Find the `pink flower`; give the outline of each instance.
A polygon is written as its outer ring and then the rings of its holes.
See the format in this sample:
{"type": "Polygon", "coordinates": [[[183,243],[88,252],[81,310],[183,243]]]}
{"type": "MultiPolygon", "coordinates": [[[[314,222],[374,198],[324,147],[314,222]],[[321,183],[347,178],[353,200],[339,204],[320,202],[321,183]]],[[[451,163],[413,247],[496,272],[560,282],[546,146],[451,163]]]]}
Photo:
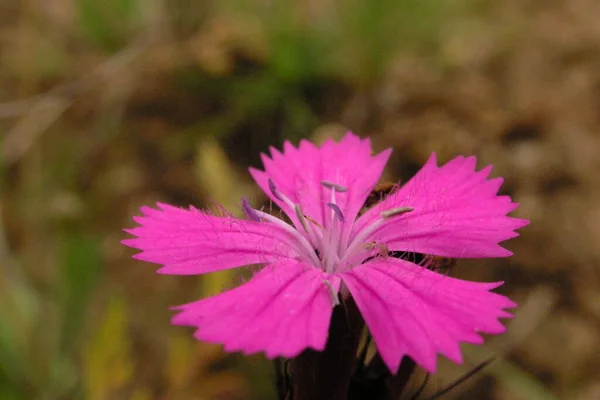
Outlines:
{"type": "Polygon", "coordinates": [[[260,187],[285,213],[292,224],[253,208],[244,200],[242,206],[248,219],[212,215],[196,208],[184,209],[158,203],[158,209],[142,207],[143,216],[133,218],[140,226],[126,231],[137,237],[125,240],[123,244],[142,250],[134,258],[163,265],[159,273],[181,275],[201,274],[255,264],[265,265],[249,282],[221,294],[178,307],[172,323],[197,327],[195,338],[224,345],[226,351],[240,351],[246,354],[264,352],[267,357],[294,357],[307,348],[324,350],[333,308],[338,302],[338,295],[353,297],[373,337],[382,358],[392,372],[396,371],[403,356],[409,356],[429,372],[435,371],[438,352],[456,363],[462,363],[460,342],[482,343],[479,333],[498,334],[506,329],[497,319],[512,316],[505,309],[517,306],[507,298],[490,291],[503,283],[477,283],[451,278],[405,260],[387,256],[388,251],[411,252],[455,258],[505,257],[512,254],[497,243],[519,235],[513,230],[527,225],[528,221],[506,216],[518,206],[509,197],[496,194],[502,182],[501,178],[487,180],[491,167],[475,172],[475,157],[458,157],[439,168],[433,154],[422,169],[397,191],[359,217],[359,212],[376,184],[391,153],[390,148],[374,156],[369,142],[349,133],[338,143],[331,140],[319,147],[302,140],[298,148],[286,141],[283,152],[271,148],[271,156],[261,155],[265,171],[250,168],[250,173],[260,187]]]}

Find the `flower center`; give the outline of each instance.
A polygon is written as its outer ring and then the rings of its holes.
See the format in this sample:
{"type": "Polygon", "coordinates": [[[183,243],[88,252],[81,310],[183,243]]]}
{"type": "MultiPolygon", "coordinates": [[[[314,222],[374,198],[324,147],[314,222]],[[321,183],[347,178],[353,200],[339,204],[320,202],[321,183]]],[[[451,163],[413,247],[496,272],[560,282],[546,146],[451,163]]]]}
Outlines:
{"type": "MultiPolygon", "coordinates": [[[[354,221],[346,221],[342,210],[338,205],[337,194],[347,192],[347,188],[339,184],[327,181],[321,181],[321,185],[330,191],[330,200],[325,204],[330,212],[325,214],[323,225],[304,213],[300,205],[295,203],[284,194],[280,192],[273,181],[268,179],[269,189],[274,197],[293,210],[301,230],[296,229],[282,220],[269,214],[252,208],[246,198],[242,199],[242,208],[248,219],[256,222],[263,220],[273,223],[281,227],[296,240],[298,254],[310,263],[330,274],[340,270],[348,269],[361,260],[361,253],[370,252],[379,248],[387,248],[385,243],[376,244],[367,241],[368,237],[378,229],[389,219],[413,211],[413,207],[401,207],[382,211],[379,218],[360,232],[353,238],[342,240],[343,229],[346,223],[353,224],[354,221]]],[[[351,229],[350,225],[345,229],[351,229]]]]}
{"type": "Polygon", "coordinates": [[[331,194],[330,198],[330,202],[326,203],[331,212],[329,216],[330,219],[329,228],[324,231],[323,238],[321,242],[321,247],[322,261],[325,272],[329,273],[333,273],[336,267],[340,262],[340,243],[342,228],[344,221],[344,217],[342,211],[337,204],[336,193],[344,193],[348,190],[340,185],[326,181],[321,181],[321,185],[327,189],[329,189],[331,194]]]}

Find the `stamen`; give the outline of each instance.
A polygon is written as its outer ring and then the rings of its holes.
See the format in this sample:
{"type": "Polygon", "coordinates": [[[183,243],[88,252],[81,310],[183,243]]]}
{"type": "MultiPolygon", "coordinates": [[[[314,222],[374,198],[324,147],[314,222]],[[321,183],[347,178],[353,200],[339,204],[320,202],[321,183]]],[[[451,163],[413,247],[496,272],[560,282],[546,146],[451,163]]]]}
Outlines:
{"type": "Polygon", "coordinates": [[[341,210],[336,204],[332,203],[327,203],[328,206],[333,210],[335,215],[336,215],[340,222],[344,222],[344,218],[343,214],[341,210]]]}
{"type": "Polygon", "coordinates": [[[320,224],[315,220],[309,216],[308,215],[304,215],[305,219],[307,220],[314,225],[321,229],[321,230],[324,229],[322,225],[320,224]]]}
{"type": "Polygon", "coordinates": [[[328,189],[333,189],[338,192],[342,193],[347,191],[347,188],[341,185],[331,182],[323,180],[322,179],[321,184],[322,186],[328,189]]]}
{"type": "Polygon", "coordinates": [[[283,202],[284,201],[285,201],[282,195],[278,190],[274,182],[271,178],[268,178],[268,185],[270,190],[274,197],[283,202]]]}
{"type": "Polygon", "coordinates": [[[312,262],[316,267],[320,267],[321,263],[315,252],[313,247],[303,235],[297,230],[285,222],[278,218],[259,210],[254,210],[263,220],[268,221],[277,225],[285,230],[289,234],[297,240],[300,246],[299,250],[305,254],[312,262]]]}
{"type": "Polygon", "coordinates": [[[290,209],[294,209],[295,205],[290,199],[277,189],[277,188],[274,182],[270,177],[268,180],[268,185],[271,192],[275,198],[281,201],[287,205],[290,209]]]}
{"type": "Polygon", "coordinates": [[[308,233],[310,232],[309,226],[303,213],[301,209],[299,204],[296,204],[294,207],[295,212],[298,219],[305,231],[308,233]]]}
{"type": "Polygon", "coordinates": [[[247,218],[255,222],[259,222],[261,221],[260,217],[256,211],[251,206],[247,197],[243,197],[241,201],[242,201],[241,206],[247,218]]]}
{"type": "Polygon", "coordinates": [[[310,240],[314,243],[315,247],[321,247],[323,238],[324,230],[323,226],[316,221],[314,219],[307,215],[303,215],[306,220],[310,223],[318,228],[319,229],[313,229],[309,232],[306,232],[310,235],[310,240]]]}
{"type": "Polygon", "coordinates": [[[412,207],[397,207],[399,208],[395,208],[383,211],[380,214],[382,218],[390,218],[395,216],[400,215],[413,211],[415,209],[412,207]]]}
{"type": "Polygon", "coordinates": [[[327,254],[322,258],[323,262],[322,263],[325,267],[325,272],[329,274],[333,273],[336,266],[337,265],[339,265],[341,260],[337,253],[336,254],[333,250],[332,252],[332,246],[328,246],[329,250],[327,254]]]}
{"type": "Polygon", "coordinates": [[[359,250],[362,243],[364,243],[368,238],[371,235],[384,225],[387,221],[385,219],[413,211],[414,207],[400,207],[382,211],[380,214],[382,218],[375,221],[371,224],[367,226],[354,237],[342,255],[342,260],[346,260],[355,255],[355,252],[359,250]]]}
{"type": "Polygon", "coordinates": [[[328,280],[324,280],[323,282],[328,289],[332,303],[333,307],[334,307],[340,304],[339,299],[335,290],[333,287],[333,285],[328,280]]]}

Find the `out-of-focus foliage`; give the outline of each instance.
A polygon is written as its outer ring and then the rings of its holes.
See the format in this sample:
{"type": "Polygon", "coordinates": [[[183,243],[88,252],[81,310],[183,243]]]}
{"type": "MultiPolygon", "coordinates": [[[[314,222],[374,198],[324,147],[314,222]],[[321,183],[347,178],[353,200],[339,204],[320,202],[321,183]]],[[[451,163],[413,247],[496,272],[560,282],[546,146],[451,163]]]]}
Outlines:
{"type": "Polygon", "coordinates": [[[139,28],[136,23],[140,20],[143,4],[137,0],[106,0],[101,2],[92,0],[77,0],[75,3],[77,10],[77,17],[80,27],[86,38],[92,43],[107,51],[112,52],[125,45],[136,32],[139,28]]]}
{"type": "MultiPolygon", "coordinates": [[[[390,179],[408,178],[434,149],[443,160],[460,153],[475,154],[507,178],[505,190],[523,204],[518,211],[534,221],[512,245],[516,253],[511,262],[495,261],[459,271],[467,278],[508,281],[505,290],[521,304],[508,335],[467,351],[467,363],[474,365],[494,352],[500,360],[485,374],[458,389],[454,398],[551,399],[554,395],[581,400],[600,398],[597,381],[600,309],[597,241],[600,237],[597,187],[598,133],[598,4],[594,0],[531,2],[472,0],[248,0],[201,1],[187,0],[0,0],[0,400],[112,399],[273,399],[274,395],[270,365],[264,358],[224,354],[220,347],[196,342],[188,329],[170,326],[171,306],[220,292],[243,280],[238,271],[225,271],[200,278],[156,276],[153,266],[130,259],[132,251],[119,244],[140,206],[158,201],[211,208],[219,213],[219,204],[237,216],[241,196],[248,196],[253,204],[270,206],[245,173],[247,166],[259,164],[259,153],[288,139],[336,137],[347,127],[373,138],[377,148],[395,146],[390,179]]],[[[446,383],[465,371],[443,362],[437,378],[446,383]]]]}
{"type": "Polygon", "coordinates": [[[134,371],[134,360],[127,328],[128,315],[123,300],[113,300],[108,303],[106,314],[100,321],[100,325],[90,339],[84,349],[84,364],[85,378],[84,385],[86,398],[98,400],[120,397],[118,393],[123,393],[132,380],[134,371]]]}

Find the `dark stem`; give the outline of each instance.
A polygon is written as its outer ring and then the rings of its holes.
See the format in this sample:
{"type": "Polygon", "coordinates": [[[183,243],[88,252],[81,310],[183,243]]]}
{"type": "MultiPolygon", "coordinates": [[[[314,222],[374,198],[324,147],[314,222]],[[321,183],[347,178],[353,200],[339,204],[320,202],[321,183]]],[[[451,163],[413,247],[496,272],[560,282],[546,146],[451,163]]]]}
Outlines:
{"type": "Polygon", "coordinates": [[[492,357],[484,361],[452,383],[452,384],[445,388],[439,391],[429,398],[429,400],[434,400],[439,398],[446,394],[467,380],[480,371],[492,362],[496,357],[492,357]]]}
{"type": "Polygon", "coordinates": [[[402,360],[397,374],[390,379],[390,391],[392,394],[392,396],[402,394],[406,388],[411,377],[416,367],[416,363],[409,357],[404,356],[402,360]]]}
{"type": "Polygon", "coordinates": [[[288,400],[289,396],[291,395],[290,392],[291,385],[288,373],[287,372],[289,360],[280,358],[276,358],[273,363],[275,376],[275,382],[277,394],[279,400],[288,400]]]}
{"type": "Polygon", "coordinates": [[[360,393],[351,399],[364,400],[362,399],[377,400],[393,400],[398,398],[405,390],[412,375],[416,368],[416,363],[410,358],[405,356],[402,360],[398,372],[392,375],[380,356],[377,352],[366,369],[366,376],[359,389],[360,393]]]}
{"type": "Polygon", "coordinates": [[[430,374],[428,373],[427,373],[423,381],[419,387],[415,392],[410,398],[409,400],[416,400],[420,397],[428,383],[430,378],[430,374]]]}
{"type": "Polygon", "coordinates": [[[346,400],[352,376],[356,367],[358,347],[364,322],[353,300],[349,298],[334,309],[329,331],[329,335],[326,347],[321,353],[310,349],[306,350],[297,357],[291,360],[290,369],[293,395],[292,400],[346,400]]]}

